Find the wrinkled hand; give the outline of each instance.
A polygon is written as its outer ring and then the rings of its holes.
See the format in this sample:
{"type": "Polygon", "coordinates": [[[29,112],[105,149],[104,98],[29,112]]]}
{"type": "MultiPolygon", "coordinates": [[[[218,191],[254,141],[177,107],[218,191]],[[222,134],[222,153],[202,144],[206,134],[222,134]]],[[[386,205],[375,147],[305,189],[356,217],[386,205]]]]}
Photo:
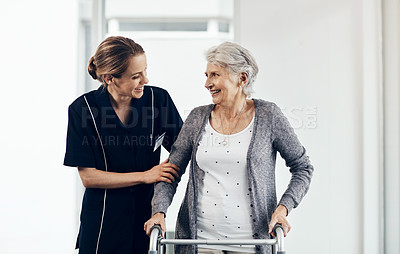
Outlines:
{"type": "Polygon", "coordinates": [[[176,180],[174,178],[179,176],[177,172],[180,169],[175,165],[173,164],[168,162],[169,160],[170,159],[166,159],[165,161],[160,164],[155,166],[151,169],[147,171],[144,172],[144,183],[148,184],[162,181],[164,182],[171,183],[176,180]]]}
{"type": "Polygon", "coordinates": [[[144,230],[145,230],[147,235],[150,236],[151,230],[154,225],[160,225],[163,237],[166,231],[166,226],[165,222],[164,213],[162,213],[160,212],[153,215],[144,225],[144,230]]]}
{"type": "Polygon", "coordinates": [[[269,226],[269,231],[268,233],[274,235],[272,236],[276,237],[275,233],[273,231],[274,226],[277,224],[281,224],[283,228],[285,238],[289,232],[291,228],[288,221],[286,217],[287,215],[287,209],[285,206],[281,205],[279,205],[276,209],[271,217],[271,220],[269,226]]]}

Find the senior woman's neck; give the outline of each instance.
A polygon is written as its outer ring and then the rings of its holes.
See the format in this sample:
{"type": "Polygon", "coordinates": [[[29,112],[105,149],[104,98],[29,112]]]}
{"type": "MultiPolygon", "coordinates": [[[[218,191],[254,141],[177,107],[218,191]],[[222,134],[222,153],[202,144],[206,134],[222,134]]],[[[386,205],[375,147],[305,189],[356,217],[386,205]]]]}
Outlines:
{"type": "Polygon", "coordinates": [[[242,97],[242,98],[234,100],[230,103],[225,103],[217,104],[216,109],[216,111],[221,111],[219,112],[221,115],[225,115],[228,118],[234,118],[245,111],[247,107],[246,98],[247,97],[242,97]]]}

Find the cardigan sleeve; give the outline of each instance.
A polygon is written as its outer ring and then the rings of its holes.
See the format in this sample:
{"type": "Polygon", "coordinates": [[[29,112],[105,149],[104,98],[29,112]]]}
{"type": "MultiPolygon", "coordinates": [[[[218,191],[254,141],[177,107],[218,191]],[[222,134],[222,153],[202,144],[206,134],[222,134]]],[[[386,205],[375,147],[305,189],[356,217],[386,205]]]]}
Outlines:
{"type": "Polygon", "coordinates": [[[160,182],[156,183],[153,196],[152,203],[152,213],[154,216],[155,213],[162,212],[166,214],[167,210],[171,203],[175,194],[178,184],[180,181],[182,176],[185,172],[188,164],[191,158],[193,148],[194,140],[194,130],[198,129],[199,117],[195,112],[199,110],[193,109],[185,121],[177,139],[172,146],[169,157],[169,162],[174,164],[178,166],[179,170],[178,172],[179,176],[174,182],[170,184],[165,182],[160,182]]]}
{"type": "Polygon", "coordinates": [[[306,154],[306,149],[302,146],[289,122],[280,110],[278,106],[274,105],[273,116],[273,124],[272,128],[273,136],[273,146],[280,154],[285,161],[292,175],[288,186],[281,198],[279,204],[284,205],[287,209],[289,213],[292,209],[297,207],[304,196],[308,191],[314,169],[310,162],[309,158],[306,154]]]}

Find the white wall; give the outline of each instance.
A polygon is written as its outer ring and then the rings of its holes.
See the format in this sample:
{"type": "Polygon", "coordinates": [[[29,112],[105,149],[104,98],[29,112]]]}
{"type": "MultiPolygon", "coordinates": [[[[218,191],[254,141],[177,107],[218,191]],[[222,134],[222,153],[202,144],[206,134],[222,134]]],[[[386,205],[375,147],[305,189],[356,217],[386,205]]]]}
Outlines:
{"type": "Polygon", "coordinates": [[[230,18],[232,13],[232,8],[231,1],[221,0],[184,1],[180,0],[171,0],[167,1],[161,0],[149,0],[145,1],[131,0],[112,0],[110,1],[106,1],[106,15],[108,18],[123,17],[129,19],[148,18],[152,18],[154,17],[159,18],[161,17],[165,19],[172,18],[186,18],[190,19],[194,18],[215,17],[225,17],[230,18]],[[124,5],[124,9],[120,7],[124,5]]]}
{"type": "MultiPolygon", "coordinates": [[[[306,148],[315,168],[315,172],[310,191],[298,208],[289,215],[293,228],[286,240],[287,253],[308,254],[328,254],[341,253],[345,254],[380,253],[380,206],[379,179],[381,171],[379,167],[380,157],[372,152],[379,150],[379,108],[374,108],[379,102],[379,85],[379,81],[370,78],[379,78],[379,58],[374,58],[379,49],[373,44],[380,39],[374,36],[368,45],[363,39],[375,34],[379,25],[374,15],[379,12],[379,6],[373,6],[378,1],[346,0],[265,1],[261,0],[248,1],[236,0],[236,40],[252,51],[260,66],[260,74],[256,84],[256,97],[274,101],[282,108],[294,126],[299,137],[306,148]],[[311,119],[316,120],[316,125],[306,125],[311,119]],[[316,114],[310,117],[310,108],[316,110],[316,114]],[[373,145],[370,150],[364,144],[373,145]],[[374,25],[367,27],[368,21],[374,25]]],[[[288,182],[290,175],[280,160],[277,177],[279,184],[278,189],[281,194],[288,182]]]]}
{"type": "Polygon", "coordinates": [[[67,106],[76,95],[76,44],[77,2],[69,0],[35,0],[0,1],[0,29],[1,33],[0,48],[1,59],[0,64],[2,98],[0,102],[1,127],[0,136],[1,143],[0,188],[0,253],[9,254],[52,254],[73,253],[74,243],[76,236],[76,220],[74,216],[75,202],[75,177],[76,171],[62,166],[65,149],[65,138],[67,119],[67,106]]]}

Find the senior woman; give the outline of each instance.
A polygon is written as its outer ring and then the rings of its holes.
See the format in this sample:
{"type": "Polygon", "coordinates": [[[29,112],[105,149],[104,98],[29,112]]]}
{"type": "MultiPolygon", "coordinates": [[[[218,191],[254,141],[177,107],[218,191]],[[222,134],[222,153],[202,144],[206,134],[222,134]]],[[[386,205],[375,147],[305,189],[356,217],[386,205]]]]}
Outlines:
{"type": "MultiPolygon", "coordinates": [[[[207,62],[205,87],[210,92],[213,104],[197,107],[189,114],[179,135],[171,150],[169,160],[180,168],[179,175],[183,174],[187,165],[191,161],[189,179],[184,199],[179,212],[176,228],[176,238],[185,239],[268,239],[276,222],[283,225],[285,237],[291,228],[286,218],[289,212],[298,205],[309,188],[313,170],[305,150],[299,141],[288,121],[277,106],[273,103],[258,99],[249,99],[258,70],[257,64],[249,51],[235,43],[226,42],[208,50],[206,54],[207,62]],[[292,175],[289,184],[278,204],[276,194],[275,167],[277,151],[283,157],[292,175]]],[[[164,217],[175,193],[178,182],[170,183],[161,182],[156,185],[152,203],[153,217],[144,224],[148,235],[153,224],[159,224],[165,233],[165,224],[164,217]]],[[[176,253],[184,254],[193,253],[272,253],[271,246],[208,246],[176,246],[176,253]]]]}

